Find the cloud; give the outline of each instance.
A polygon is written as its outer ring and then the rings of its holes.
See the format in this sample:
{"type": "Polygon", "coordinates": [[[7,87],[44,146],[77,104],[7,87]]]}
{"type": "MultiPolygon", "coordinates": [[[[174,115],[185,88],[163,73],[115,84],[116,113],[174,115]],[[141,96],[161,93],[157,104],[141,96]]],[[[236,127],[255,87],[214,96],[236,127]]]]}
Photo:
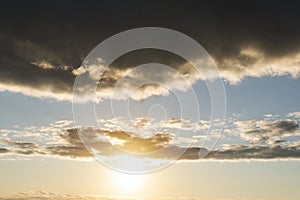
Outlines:
{"type": "MultiPolygon", "coordinates": [[[[57,134],[66,141],[63,142],[58,140],[56,145],[51,144],[47,144],[47,141],[44,141],[45,144],[40,144],[33,142],[18,141],[14,141],[8,138],[0,140],[0,144],[7,146],[3,149],[3,153],[7,153],[19,155],[49,155],[67,157],[75,158],[86,157],[91,156],[82,143],[75,129],[66,129],[63,136],[59,131],[57,134]]],[[[44,140],[47,140],[47,137],[45,137],[44,140]]]]}
{"type": "MultiPolygon", "coordinates": [[[[173,90],[185,91],[190,88],[193,83],[200,79],[201,75],[192,65],[182,58],[172,53],[161,50],[149,49],[145,49],[141,50],[136,50],[121,56],[111,64],[105,71],[104,68],[106,61],[100,58],[96,59],[96,61],[85,61],[83,66],[73,71],[76,74],[86,78],[87,80],[76,80],[84,83],[88,80],[89,83],[98,82],[97,93],[97,97],[100,99],[106,98],[121,99],[125,99],[129,96],[135,100],[142,100],[152,96],[166,96],[173,90]],[[103,69],[103,74],[101,73],[103,69]]],[[[91,86],[76,84],[75,94],[82,95],[81,87],[85,87],[84,92],[94,91],[93,84],[91,86]]],[[[207,65],[211,65],[212,61],[203,64],[203,68],[207,65]]]]}
{"type": "MultiPolygon", "coordinates": [[[[251,146],[235,145],[228,149],[224,150],[214,150],[210,152],[209,153],[205,158],[206,159],[221,160],[243,160],[264,159],[270,159],[268,160],[277,159],[299,159],[300,157],[300,146],[286,148],[279,145],[271,147],[269,146],[251,146]]],[[[197,152],[195,149],[195,152],[187,157],[186,158],[187,160],[195,158],[197,159],[197,152]]]]}
{"type": "Polygon", "coordinates": [[[31,142],[23,142],[17,141],[3,140],[5,141],[0,141],[3,144],[9,147],[5,148],[6,152],[5,150],[4,153],[11,153],[25,155],[41,154],[45,154],[40,150],[42,149],[39,149],[39,145],[35,143],[31,142]]]}
{"type": "Polygon", "coordinates": [[[288,112],[287,117],[297,118],[300,118],[300,112],[291,112],[293,113],[289,113],[288,112]]]}
{"type": "Polygon", "coordinates": [[[115,145],[119,148],[125,151],[133,153],[149,153],[160,150],[161,149],[165,146],[169,144],[169,143],[172,139],[171,134],[166,132],[156,133],[149,137],[143,137],[137,136],[131,133],[129,133],[122,131],[107,131],[103,130],[102,133],[107,136],[111,138],[114,138],[122,141],[124,141],[119,144],[115,145]]]}
{"type": "Polygon", "coordinates": [[[251,140],[252,143],[261,143],[270,142],[272,143],[281,139],[281,138],[285,138],[289,136],[293,136],[300,135],[299,126],[299,122],[290,120],[277,120],[273,121],[265,120],[251,120],[247,121],[238,121],[234,123],[237,125],[237,129],[240,131],[241,137],[242,137],[248,140],[251,140]]]}
{"type": "Polygon", "coordinates": [[[116,198],[102,196],[98,195],[77,195],[67,194],[57,193],[53,193],[42,191],[38,191],[36,192],[22,192],[15,195],[11,195],[5,196],[1,195],[0,198],[0,200],[116,200],[121,199],[126,200],[130,200],[130,198],[122,198],[114,197],[116,198]]]}
{"type": "Polygon", "coordinates": [[[4,129],[0,130],[1,135],[0,142],[1,147],[0,152],[1,156],[6,155],[12,155],[35,156],[34,155],[59,157],[65,159],[88,159],[92,158],[91,152],[103,157],[116,159],[120,155],[129,155],[137,158],[193,160],[205,159],[224,160],[249,159],[300,159],[300,145],[299,140],[300,134],[299,121],[289,119],[278,119],[279,117],[268,117],[261,120],[247,120],[243,121],[236,119],[228,119],[223,136],[212,150],[209,143],[214,141],[216,135],[205,133],[209,126],[209,121],[205,121],[193,122],[189,120],[172,118],[163,120],[163,123],[152,119],[142,117],[128,120],[121,118],[100,120],[101,128],[83,127],[74,127],[73,121],[62,120],[51,123],[47,126],[36,126],[14,129],[4,129]],[[200,131],[196,134],[192,132],[196,128],[200,131]]]}
{"type": "Polygon", "coordinates": [[[103,134],[100,129],[90,128],[84,128],[80,129],[74,128],[67,128],[63,134],[60,134],[60,137],[64,139],[67,143],[59,145],[52,146],[48,146],[44,147],[46,153],[50,155],[55,155],[63,157],[76,158],[87,158],[91,157],[91,153],[87,150],[86,146],[90,148],[98,151],[101,155],[108,156],[114,155],[118,153],[118,152],[111,143],[103,139],[103,134]],[[81,133],[79,137],[79,132],[81,133]]]}
{"type": "MultiPolygon", "coordinates": [[[[277,2],[272,2],[272,9],[269,5],[269,1],[262,1],[258,6],[252,3],[239,2],[223,3],[218,1],[212,2],[184,2],[174,5],[172,1],[140,3],[136,2],[132,5],[119,2],[118,6],[110,2],[89,2],[85,4],[74,3],[70,11],[68,2],[52,1],[48,4],[42,4],[35,1],[28,1],[21,5],[24,10],[16,10],[13,2],[7,2],[1,6],[0,15],[1,20],[0,43],[0,91],[8,91],[22,93],[29,96],[53,98],[59,100],[71,100],[75,74],[81,71],[80,66],[83,60],[94,47],[108,37],[125,30],[136,27],[147,26],[155,26],[164,27],[180,31],[192,37],[202,44],[215,61],[223,78],[233,84],[239,83],[246,77],[281,76],[290,76],[297,79],[300,71],[300,46],[298,5],[292,2],[284,4],[277,2]],[[121,18],[111,15],[111,11],[126,18],[121,18]],[[73,13],[82,13],[77,16],[73,13]],[[144,15],[139,14],[140,9],[144,15]],[[184,11],[184,16],[179,14],[184,11]],[[101,13],[98,12],[101,7],[101,13]]],[[[104,75],[100,82],[99,95],[104,98],[111,95],[113,85],[131,69],[136,65],[151,62],[157,62],[169,65],[180,73],[192,84],[200,78],[188,65],[186,61],[169,53],[151,50],[132,52],[116,61],[104,75]]],[[[159,81],[180,90],[184,90],[191,85],[178,80],[178,75],[166,76],[166,72],[158,73],[153,71],[150,76],[143,74],[135,74],[123,81],[133,89],[138,82],[144,78],[159,81]]],[[[153,95],[167,95],[168,91],[164,88],[149,84],[141,88],[135,95],[135,99],[143,99],[153,95]]],[[[120,98],[127,93],[125,89],[118,92],[120,98]]]]}
{"type": "Polygon", "coordinates": [[[176,158],[176,152],[185,152],[177,159],[180,160],[190,161],[201,160],[269,160],[284,159],[282,160],[291,159],[300,159],[300,147],[299,143],[294,143],[287,145],[280,145],[280,143],[284,143],[287,141],[280,141],[275,145],[269,146],[263,145],[265,146],[259,145],[243,145],[239,144],[231,145],[225,145],[228,147],[221,149],[215,149],[211,150],[206,148],[196,147],[190,147],[182,149],[183,147],[174,146],[164,149],[162,154],[158,155],[160,156],[164,155],[166,159],[171,159],[176,158]]]}
{"type": "Polygon", "coordinates": [[[220,69],[221,75],[224,79],[233,84],[239,83],[246,77],[254,77],[258,78],[266,76],[289,76],[294,78],[298,78],[300,73],[300,55],[299,50],[295,53],[280,56],[275,58],[270,56],[265,52],[259,48],[261,47],[255,45],[251,47],[240,47],[240,49],[234,57],[229,58],[217,59],[217,62],[220,69]]]}
{"type": "Polygon", "coordinates": [[[0,148],[0,154],[3,153],[8,153],[10,151],[8,149],[4,148],[0,148]]]}
{"type": "MultiPolygon", "coordinates": [[[[29,192],[21,192],[14,195],[0,195],[0,200],[135,200],[138,198],[136,197],[132,198],[128,197],[124,197],[124,195],[120,195],[120,196],[116,195],[110,196],[112,195],[105,196],[107,195],[87,195],[69,194],[57,193],[42,191],[31,191],[29,192]]],[[[153,199],[162,200],[186,200],[191,198],[185,197],[169,197],[171,196],[165,197],[157,197],[153,196],[149,197],[145,196],[146,197],[142,197],[142,199],[147,200],[155,200],[153,199]]]]}

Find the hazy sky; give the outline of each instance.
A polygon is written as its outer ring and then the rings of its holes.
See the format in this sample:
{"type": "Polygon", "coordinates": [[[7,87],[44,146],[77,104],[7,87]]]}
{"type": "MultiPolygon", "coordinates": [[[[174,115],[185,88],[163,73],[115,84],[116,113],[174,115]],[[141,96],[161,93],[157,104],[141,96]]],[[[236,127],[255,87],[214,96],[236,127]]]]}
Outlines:
{"type": "MultiPolygon", "coordinates": [[[[300,183],[299,167],[300,149],[300,92],[300,27],[299,3],[295,1],[209,1],[205,2],[189,1],[147,1],[1,1],[0,10],[0,199],[166,199],[232,200],[239,199],[252,200],[256,199],[273,200],[285,199],[295,200],[300,198],[298,187],[300,183]],[[138,27],[161,27],[176,30],[189,36],[201,44],[211,57],[208,63],[215,63],[219,72],[204,80],[185,59],[173,53],[152,49],[136,50],[123,55],[113,62],[101,77],[96,93],[101,100],[87,103],[84,95],[80,96],[83,102],[78,103],[81,122],[92,120],[86,108],[94,103],[99,127],[84,127],[74,123],[72,108],[73,87],[76,76],[85,75],[91,79],[99,75],[92,64],[86,67],[81,65],[89,52],[105,39],[120,32],[138,27]],[[215,83],[217,75],[223,81],[226,95],[226,119],[215,119],[211,121],[212,103],[207,82],[215,83]],[[110,168],[121,170],[137,169],[141,172],[153,172],[140,175],[123,174],[110,168]],[[163,70],[153,64],[140,71],[135,67],[148,63],[160,63],[171,67],[163,70]],[[164,85],[147,84],[135,90],[136,84],[143,80],[163,83],[164,85]],[[212,122],[223,127],[222,134],[215,130],[209,131],[212,122]],[[126,96],[131,89],[136,91],[129,101],[126,96]],[[179,160],[169,167],[163,164],[179,160]],[[144,158],[147,162],[135,167],[144,158]],[[131,118],[125,115],[130,111],[131,118]],[[121,82],[120,88],[114,87],[121,82]],[[92,156],[103,162],[97,162],[92,156]],[[186,112],[182,114],[180,108],[186,112]]],[[[210,74],[205,62],[200,69],[204,75],[210,74]]],[[[97,58],[103,59],[100,53],[97,58]]],[[[220,97],[220,104],[224,103],[220,97]]]]}

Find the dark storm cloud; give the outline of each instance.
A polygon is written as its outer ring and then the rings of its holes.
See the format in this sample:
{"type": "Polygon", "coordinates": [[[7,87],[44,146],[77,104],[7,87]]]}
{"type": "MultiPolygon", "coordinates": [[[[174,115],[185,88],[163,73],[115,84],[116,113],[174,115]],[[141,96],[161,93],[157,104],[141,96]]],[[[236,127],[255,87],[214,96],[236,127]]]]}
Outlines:
{"type": "MultiPolygon", "coordinates": [[[[300,73],[300,30],[299,25],[300,17],[299,12],[300,4],[296,1],[283,2],[277,1],[209,1],[205,2],[193,1],[151,1],[147,2],[133,1],[42,1],[1,1],[0,19],[0,90],[7,90],[39,97],[50,97],[62,100],[69,100],[75,76],[72,71],[79,67],[85,56],[99,43],[110,36],[125,30],[138,27],[152,26],[169,28],[185,33],[198,41],[215,60],[220,69],[221,75],[227,80],[233,83],[239,82],[246,76],[258,77],[272,75],[291,75],[295,77],[300,73]]],[[[108,87],[116,81],[114,76],[108,76],[103,82],[103,87],[108,87]]],[[[125,66],[117,66],[114,68],[123,70],[125,66]]],[[[181,66],[182,60],[178,59],[176,64],[181,66]]],[[[153,52],[143,58],[152,57],[153,52]]],[[[149,62],[148,58],[141,62],[149,62]]],[[[162,61],[168,63],[167,58],[162,61]]]]}

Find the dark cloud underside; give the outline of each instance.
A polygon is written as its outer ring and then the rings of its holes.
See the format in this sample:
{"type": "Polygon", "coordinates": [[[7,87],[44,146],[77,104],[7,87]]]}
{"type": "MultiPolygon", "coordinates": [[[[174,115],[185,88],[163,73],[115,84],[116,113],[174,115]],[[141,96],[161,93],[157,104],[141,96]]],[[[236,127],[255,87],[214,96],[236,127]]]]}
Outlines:
{"type": "Polygon", "coordinates": [[[283,2],[279,1],[209,1],[205,2],[193,1],[151,1],[147,2],[135,1],[41,1],[1,1],[0,17],[0,89],[23,93],[28,95],[40,97],[50,97],[62,100],[70,99],[75,76],[71,72],[80,66],[82,61],[95,46],[108,37],[125,30],[138,27],[154,26],[174,29],[184,33],[197,40],[215,60],[220,69],[221,75],[227,80],[233,83],[239,82],[246,76],[259,77],[269,75],[290,75],[296,77],[300,73],[299,56],[300,44],[299,11],[300,5],[298,1],[283,2]]]}
{"type": "Polygon", "coordinates": [[[8,149],[4,148],[0,148],[0,154],[3,153],[8,153],[10,151],[8,149]]]}

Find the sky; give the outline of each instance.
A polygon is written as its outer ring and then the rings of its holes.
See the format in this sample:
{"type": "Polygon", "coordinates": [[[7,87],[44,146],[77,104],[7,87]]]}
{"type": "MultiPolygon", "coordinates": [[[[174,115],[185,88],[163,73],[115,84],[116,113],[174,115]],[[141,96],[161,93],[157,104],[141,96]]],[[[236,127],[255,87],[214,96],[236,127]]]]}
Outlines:
{"type": "Polygon", "coordinates": [[[299,199],[300,130],[299,126],[300,118],[300,52],[299,3],[295,1],[169,1],[42,1],[13,1],[1,1],[0,15],[0,200],[43,199],[101,199],[105,200],[132,199],[261,200],[299,199]],[[141,44],[147,44],[145,48],[134,48],[141,44]]]}

